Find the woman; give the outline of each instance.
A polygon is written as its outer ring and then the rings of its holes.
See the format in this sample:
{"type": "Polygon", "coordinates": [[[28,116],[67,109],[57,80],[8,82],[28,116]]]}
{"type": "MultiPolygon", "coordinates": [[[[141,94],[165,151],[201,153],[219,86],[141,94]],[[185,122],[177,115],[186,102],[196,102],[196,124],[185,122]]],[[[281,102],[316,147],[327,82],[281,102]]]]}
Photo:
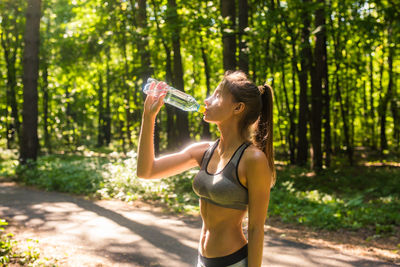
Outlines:
{"type": "MultiPolygon", "coordinates": [[[[256,87],[242,71],[226,72],[223,79],[211,96],[204,101],[206,110],[203,119],[207,122],[217,124],[221,136],[215,143],[201,142],[190,145],[180,152],[155,159],[154,153],[153,132],[156,115],[162,106],[165,95],[165,91],[158,96],[147,96],[145,101],[141,133],[139,139],[137,177],[151,179],[171,176],[200,165],[200,170],[193,181],[193,189],[200,197],[200,208],[203,224],[201,232],[199,248],[198,267],[220,266],[249,267],[261,266],[264,235],[264,225],[267,213],[270,189],[275,180],[275,173],[272,140],[273,136],[272,105],[272,89],[267,85],[256,87]],[[248,213],[248,239],[243,235],[242,224],[247,211],[248,213]]],[[[156,85],[156,91],[162,91],[166,84],[162,82],[156,85]]]]}

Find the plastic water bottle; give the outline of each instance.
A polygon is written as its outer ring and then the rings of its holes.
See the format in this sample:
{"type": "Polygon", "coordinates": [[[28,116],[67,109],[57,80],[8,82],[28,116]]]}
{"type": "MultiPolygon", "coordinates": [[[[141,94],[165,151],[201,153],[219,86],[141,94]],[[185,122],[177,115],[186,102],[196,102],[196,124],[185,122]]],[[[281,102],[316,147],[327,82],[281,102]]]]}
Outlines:
{"type": "MultiPolygon", "coordinates": [[[[174,88],[168,85],[162,90],[168,90],[164,99],[164,102],[176,107],[182,110],[187,111],[196,111],[202,113],[205,111],[204,105],[199,105],[194,97],[174,88]]],[[[160,81],[152,78],[148,78],[147,83],[143,87],[143,92],[146,94],[151,94],[157,91],[154,88],[150,90],[152,84],[155,83],[154,86],[160,81]]]]}

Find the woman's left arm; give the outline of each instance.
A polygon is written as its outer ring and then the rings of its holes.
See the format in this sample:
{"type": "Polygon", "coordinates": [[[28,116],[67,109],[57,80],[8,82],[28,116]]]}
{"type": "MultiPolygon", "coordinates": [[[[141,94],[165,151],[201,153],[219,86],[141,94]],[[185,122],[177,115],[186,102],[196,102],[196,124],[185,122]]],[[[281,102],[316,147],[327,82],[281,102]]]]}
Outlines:
{"type": "Polygon", "coordinates": [[[245,170],[249,196],[248,221],[248,267],[257,267],[261,266],[262,262],[264,235],[264,226],[267,214],[270,194],[271,177],[271,173],[266,156],[262,151],[257,150],[247,155],[245,170]]]}

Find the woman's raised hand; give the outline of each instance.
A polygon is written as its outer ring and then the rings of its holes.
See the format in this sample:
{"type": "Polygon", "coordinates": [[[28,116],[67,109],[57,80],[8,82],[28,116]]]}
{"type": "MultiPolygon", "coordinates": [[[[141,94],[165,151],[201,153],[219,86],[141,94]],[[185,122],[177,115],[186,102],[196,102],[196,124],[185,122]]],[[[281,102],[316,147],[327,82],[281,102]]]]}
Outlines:
{"type": "Polygon", "coordinates": [[[144,103],[144,115],[149,116],[155,118],[164,103],[163,101],[167,93],[167,84],[164,82],[153,82],[150,86],[146,99],[144,103]]]}

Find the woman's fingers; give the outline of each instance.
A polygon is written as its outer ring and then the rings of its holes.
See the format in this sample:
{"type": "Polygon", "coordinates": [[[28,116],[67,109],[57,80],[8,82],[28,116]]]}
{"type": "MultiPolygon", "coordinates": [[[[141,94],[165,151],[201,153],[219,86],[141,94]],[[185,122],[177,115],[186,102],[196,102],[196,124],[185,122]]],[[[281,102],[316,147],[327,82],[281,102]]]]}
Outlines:
{"type": "Polygon", "coordinates": [[[153,82],[150,86],[148,92],[145,102],[145,110],[146,110],[151,113],[156,114],[158,113],[164,103],[164,99],[167,93],[167,84],[164,82],[153,82]]]}

